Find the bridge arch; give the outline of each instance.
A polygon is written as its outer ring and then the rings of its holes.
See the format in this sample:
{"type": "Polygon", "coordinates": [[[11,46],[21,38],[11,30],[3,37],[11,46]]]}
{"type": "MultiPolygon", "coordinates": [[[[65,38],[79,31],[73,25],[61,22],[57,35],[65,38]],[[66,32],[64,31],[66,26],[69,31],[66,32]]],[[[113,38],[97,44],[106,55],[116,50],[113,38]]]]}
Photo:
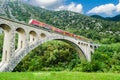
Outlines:
{"type": "Polygon", "coordinates": [[[87,58],[84,52],[78,43],[79,42],[75,42],[70,39],[66,39],[62,37],[57,36],[54,36],[50,37],[46,37],[32,45],[29,46],[29,49],[26,54],[26,56],[29,52],[37,47],[42,44],[52,40],[56,40],[65,42],[71,45],[71,47],[72,45],[74,49],[75,47],[76,52],[77,50],[78,56],[79,56],[81,60],[88,60],[85,58],[87,58]]]}
{"type": "MultiPolygon", "coordinates": [[[[86,53],[88,52],[84,52],[86,51],[80,46],[86,46],[84,45],[80,45],[80,44],[79,40],[77,40],[73,38],[65,36],[58,35],[54,36],[54,35],[49,36],[51,35],[44,37],[46,38],[40,39],[36,41],[32,44],[28,44],[27,46],[23,45],[26,46],[21,48],[23,49],[19,49],[21,50],[15,52],[14,58],[10,58],[12,59],[8,62],[10,63],[7,63],[2,67],[0,71],[12,71],[17,65],[29,52],[37,47],[42,44],[49,41],[54,40],[58,40],[66,42],[74,47],[78,53],[79,56],[81,60],[88,60],[89,62],[88,56],[84,53],[86,53]]],[[[16,31],[18,31],[20,34],[21,35],[25,36],[23,38],[27,35],[25,35],[25,30],[21,28],[17,28],[16,31]]],[[[37,35],[34,31],[30,31],[33,36],[37,35]]],[[[80,42],[83,44],[86,44],[84,43],[80,42]]],[[[26,40],[24,39],[23,39],[24,41],[26,40]]],[[[88,53],[89,54],[89,51],[88,53]]]]}
{"type": "MultiPolygon", "coordinates": [[[[26,50],[24,49],[24,50],[19,52],[19,55],[16,56],[16,59],[10,61],[18,60],[16,61],[16,64],[15,63],[13,68],[12,67],[10,71],[12,71],[17,65],[28,53],[40,45],[49,41],[52,41],[52,40],[58,40],[58,41],[62,41],[65,42],[71,45],[71,46],[73,46],[73,48],[75,48],[75,50],[77,51],[78,55],[83,62],[83,60],[87,60],[83,50],[80,48],[80,46],[78,45],[78,42],[73,42],[72,40],[69,39],[66,39],[62,37],[58,37],[58,36],[47,37],[41,40],[40,41],[38,40],[39,41],[33,44],[31,44],[26,48],[26,50]],[[25,50],[25,51],[24,51],[25,50]]],[[[12,63],[13,63],[13,62],[12,63]]]]}
{"type": "Polygon", "coordinates": [[[46,34],[44,33],[40,33],[40,38],[45,38],[46,36],[46,34]]]}
{"type": "Polygon", "coordinates": [[[25,47],[26,34],[25,30],[22,28],[16,28],[16,31],[18,35],[17,48],[16,50],[19,50],[25,47]]]}
{"type": "Polygon", "coordinates": [[[5,31],[9,32],[11,29],[11,27],[6,24],[0,24],[0,28],[4,29],[2,30],[5,31]]]}
{"type": "Polygon", "coordinates": [[[30,31],[29,34],[29,39],[30,41],[28,42],[33,43],[37,40],[37,33],[34,31],[30,31]]]}

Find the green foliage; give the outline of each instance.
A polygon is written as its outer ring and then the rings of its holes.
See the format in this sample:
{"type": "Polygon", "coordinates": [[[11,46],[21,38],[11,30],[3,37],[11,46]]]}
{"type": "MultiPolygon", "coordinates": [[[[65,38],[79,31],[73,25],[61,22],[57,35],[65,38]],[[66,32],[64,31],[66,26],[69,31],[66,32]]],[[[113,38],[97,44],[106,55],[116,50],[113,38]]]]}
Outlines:
{"type": "Polygon", "coordinates": [[[112,64],[110,71],[115,72],[119,72],[120,74],[120,52],[118,53],[114,53],[113,58],[111,60],[111,66],[112,64]]]}
{"type": "Polygon", "coordinates": [[[120,73],[120,65],[112,65],[111,70],[110,68],[110,72],[113,72],[120,73]]]}
{"type": "Polygon", "coordinates": [[[82,66],[82,71],[85,72],[94,72],[103,71],[103,69],[105,66],[105,64],[104,63],[97,60],[95,61],[89,62],[85,62],[81,64],[82,66]]]}
{"type": "Polygon", "coordinates": [[[118,53],[114,53],[111,63],[115,65],[120,65],[120,52],[118,53]]]}
{"type": "Polygon", "coordinates": [[[76,64],[80,63],[80,59],[79,58],[73,47],[69,45],[66,43],[59,41],[51,41],[53,42],[48,42],[38,47],[34,50],[29,53],[19,64],[14,70],[15,71],[40,71],[42,70],[51,71],[51,70],[54,71],[52,70],[57,71],[55,70],[59,71],[68,70],[72,70],[76,64]]]}
{"type": "Polygon", "coordinates": [[[94,72],[98,71],[107,72],[109,71],[112,72],[110,71],[115,72],[120,72],[120,65],[119,67],[120,63],[120,45],[118,42],[117,44],[105,45],[100,46],[95,52],[92,56],[92,62],[90,62],[82,63],[83,67],[82,65],[82,71],[89,72],[93,72],[96,71],[94,72]]]}
{"type": "Polygon", "coordinates": [[[4,35],[2,34],[0,34],[0,62],[1,60],[2,56],[2,52],[3,46],[2,48],[3,44],[3,39],[4,35]]]}

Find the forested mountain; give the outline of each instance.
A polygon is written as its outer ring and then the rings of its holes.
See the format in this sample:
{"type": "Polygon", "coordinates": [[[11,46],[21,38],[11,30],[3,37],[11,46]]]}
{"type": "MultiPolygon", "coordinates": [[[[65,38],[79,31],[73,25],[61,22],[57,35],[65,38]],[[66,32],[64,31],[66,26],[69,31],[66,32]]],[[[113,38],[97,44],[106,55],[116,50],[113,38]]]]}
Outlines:
{"type": "Polygon", "coordinates": [[[117,15],[113,17],[106,17],[107,20],[116,21],[120,21],[120,15],[117,15]]]}
{"type": "Polygon", "coordinates": [[[91,15],[92,18],[100,19],[105,20],[107,19],[99,15],[91,15]]]}
{"type": "MultiPolygon", "coordinates": [[[[29,53],[23,60],[15,69],[14,71],[28,71],[47,70],[74,70],[81,71],[81,67],[82,69],[82,71],[89,71],[87,72],[94,71],[104,71],[104,70],[108,71],[108,69],[110,70],[115,68],[111,66],[117,64],[117,67],[119,67],[116,61],[114,60],[118,60],[118,63],[120,63],[119,57],[116,57],[120,55],[120,54],[116,54],[120,52],[119,45],[120,44],[112,45],[112,43],[119,43],[120,41],[120,23],[118,20],[117,22],[113,21],[104,20],[102,17],[98,16],[100,18],[95,18],[83,15],[84,14],[81,14],[69,11],[54,11],[48,10],[38,7],[33,6],[28,4],[19,2],[15,0],[11,1],[13,2],[8,2],[2,9],[2,11],[4,12],[0,13],[0,16],[6,17],[11,19],[14,20],[26,23],[27,24],[30,19],[36,19],[59,28],[73,33],[79,35],[84,36],[88,38],[93,40],[95,42],[101,44],[105,44],[109,46],[103,46],[95,52],[95,55],[93,55],[93,62],[91,63],[81,63],[80,59],[78,59],[77,53],[72,46],[68,45],[67,43],[61,42],[57,42],[55,41],[46,43],[40,46],[34,50],[29,53]],[[113,53],[116,53],[114,56],[113,53]],[[110,63],[110,59],[113,63],[112,62],[110,63]],[[107,44],[111,44],[110,46],[107,44]],[[110,66],[109,63],[112,64],[110,66]],[[102,54],[105,53],[107,54],[102,54]]],[[[0,38],[3,38],[3,36],[1,33],[0,38]]],[[[1,40],[0,43],[1,46],[3,44],[1,40]]],[[[1,52],[2,52],[2,48],[0,48],[1,49],[0,52],[1,52]]],[[[1,53],[0,53],[0,57],[1,57],[1,53]]]]}
{"type": "Polygon", "coordinates": [[[117,15],[113,17],[104,17],[97,15],[92,15],[91,17],[104,20],[111,21],[120,21],[120,15],[117,15]]]}

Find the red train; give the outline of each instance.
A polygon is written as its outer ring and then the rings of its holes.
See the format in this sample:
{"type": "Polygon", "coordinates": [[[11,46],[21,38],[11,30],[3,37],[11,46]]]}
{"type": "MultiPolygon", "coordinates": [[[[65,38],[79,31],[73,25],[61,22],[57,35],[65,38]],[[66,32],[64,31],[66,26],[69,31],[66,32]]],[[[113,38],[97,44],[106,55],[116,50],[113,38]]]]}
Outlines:
{"type": "Polygon", "coordinates": [[[29,21],[29,24],[42,27],[48,30],[50,30],[57,33],[67,36],[71,37],[85,41],[88,41],[88,39],[82,37],[68,32],[55,27],[42,22],[32,19],[29,21]]]}

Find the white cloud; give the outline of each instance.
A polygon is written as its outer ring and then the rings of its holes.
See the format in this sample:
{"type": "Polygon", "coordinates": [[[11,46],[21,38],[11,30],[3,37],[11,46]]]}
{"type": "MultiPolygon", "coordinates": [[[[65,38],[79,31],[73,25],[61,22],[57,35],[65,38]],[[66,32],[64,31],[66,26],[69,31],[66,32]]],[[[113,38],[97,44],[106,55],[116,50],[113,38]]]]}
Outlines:
{"type": "Polygon", "coordinates": [[[110,3],[110,4],[101,5],[96,7],[95,7],[86,13],[89,14],[102,14],[100,13],[108,15],[113,15],[115,12],[116,14],[120,12],[120,4],[120,0],[119,1],[119,3],[116,5],[110,3]]]}
{"type": "Polygon", "coordinates": [[[116,6],[115,5],[110,3],[110,4],[101,5],[94,8],[87,12],[88,14],[92,13],[99,14],[100,13],[104,13],[110,15],[112,14],[115,9],[116,11],[116,6]]]}
{"type": "Polygon", "coordinates": [[[64,4],[66,0],[22,0],[24,1],[36,6],[37,6],[48,9],[55,10],[66,10],[75,12],[82,13],[83,6],[81,4],[77,4],[73,3],[73,2],[67,5],[64,4]]]}
{"type": "Polygon", "coordinates": [[[116,12],[120,12],[120,2],[116,7],[116,12]]]}
{"type": "Polygon", "coordinates": [[[59,6],[56,10],[60,11],[58,10],[66,10],[75,12],[80,13],[82,13],[83,6],[80,4],[76,4],[72,2],[72,3],[68,5],[65,5],[59,6]]]}
{"type": "Polygon", "coordinates": [[[63,4],[65,0],[22,0],[25,1],[33,5],[37,6],[48,9],[53,9],[57,7],[58,7],[63,4]]]}

